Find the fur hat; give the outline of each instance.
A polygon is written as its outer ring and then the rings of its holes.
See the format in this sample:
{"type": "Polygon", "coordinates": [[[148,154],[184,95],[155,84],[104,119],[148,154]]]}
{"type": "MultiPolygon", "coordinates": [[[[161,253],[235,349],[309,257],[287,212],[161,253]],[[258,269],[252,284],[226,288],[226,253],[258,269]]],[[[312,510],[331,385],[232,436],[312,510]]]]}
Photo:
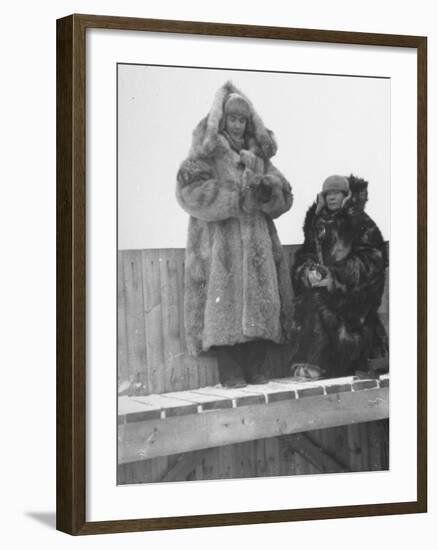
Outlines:
{"type": "Polygon", "coordinates": [[[316,203],[317,203],[316,208],[315,214],[318,214],[324,206],[326,206],[325,196],[327,192],[332,191],[340,191],[344,193],[345,197],[342,202],[342,208],[346,205],[351,198],[351,192],[348,179],[346,177],[339,175],[334,175],[327,177],[323,184],[322,191],[318,193],[316,203]]]}
{"type": "Polygon", "coordinates": [[[250,106],[243,96],[236,92],[232,92],[228,97],[225,103],[224,108],[224,113],[227,114],[231,114],[231,113],[240,115],[250,118],[251,114],[251,110],[250,106]]]}
{"type": "Polygon", "coordinates": [[[349,187],[349,183],[347,178],[343,176],[337,175],[330,176],[324,181],[322,189],[322,193],[325,194],[330,191],[340,191],[347,195],[348,195],[350,190],[349,187]]]}

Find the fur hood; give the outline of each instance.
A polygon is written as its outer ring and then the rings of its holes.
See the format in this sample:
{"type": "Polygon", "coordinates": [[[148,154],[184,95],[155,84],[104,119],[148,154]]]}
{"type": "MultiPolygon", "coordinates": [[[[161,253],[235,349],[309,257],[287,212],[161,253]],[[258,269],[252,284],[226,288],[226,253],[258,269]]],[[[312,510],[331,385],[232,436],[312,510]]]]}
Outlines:
{"type": "Polygon", "coordinates": [[[224,106],[228,97],[232,93],[237,93],[243,97],[249,105],[251,114],[247,126],[245,133],[245,138],[249,147],[259,156],[267,160],[274,156],[277,150],[277,145],[272,131],[266,128],[261,118],[256,111],[250,100],[229,80],[217,91],[211,108],[209,114],[200,121],[193,132],[191,149],[189,155],[192,158],[199,158],[208,157],[214,155],[218,149],[225,147],[229,147],[226,138],[220,133],[223,129],[224,119],[224,106]]]}

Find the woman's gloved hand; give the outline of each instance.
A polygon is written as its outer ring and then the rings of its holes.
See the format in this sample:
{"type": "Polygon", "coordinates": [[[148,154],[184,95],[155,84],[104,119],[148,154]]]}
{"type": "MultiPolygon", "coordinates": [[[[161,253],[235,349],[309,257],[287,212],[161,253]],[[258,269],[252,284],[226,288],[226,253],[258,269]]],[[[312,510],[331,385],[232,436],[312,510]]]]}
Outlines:
{"type": "Polygon", "coordinates": [[[312,287],[316,285],[322,281],[323,279],[322,275],[317,271],[313,269],[307,271],[307,279],[310,286],[312,287]]]}
{"type": "Polygon", "coordinates": [[[333,279],[329,269],[322,265],[318,264],[315,264],[307,270],[307,276],[308,282],[310,287],[315,288],[326,288],[331,291],[333,284],[333,279]]]}
{"type": "Polygon", "coordinates": [[[301,280],[305,287],[310,288],[325,286],[324,282],[328,274],[328,271],[326,267],[318,263],[314,262],[308,262],[301,274],[301,280]]]}
{"type": "Polygon", "coordinates": [[[253,171],[257,170],[256,169],[257,163],[257,157],[252,151],[244,149],[240,151],[240,159],[244,166],[249,169],[253,171]]]}

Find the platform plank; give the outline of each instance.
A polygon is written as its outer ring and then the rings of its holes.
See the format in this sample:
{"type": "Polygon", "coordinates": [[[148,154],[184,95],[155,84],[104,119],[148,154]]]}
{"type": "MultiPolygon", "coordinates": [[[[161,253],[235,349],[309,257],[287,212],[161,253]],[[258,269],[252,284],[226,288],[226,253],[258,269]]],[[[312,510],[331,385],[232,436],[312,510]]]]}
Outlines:
{"type": "Polygon", "coordinates": [[[186,400],[172,398],[167,396],[167,394],[155,394],[157,395],[141,396],[137,396],[130,398],[133,400],[150,408],[150,410],[154,409],[160,411],[160,418],[165,418],[171,416],[191,415],[197,413],[197,406],[186,400]]]}
{"type": "Polygon", "coordinates": [[[197,413],[207,410],[227,408],[232,408],[233,404],[232,399],[228,396],[220,396],[212,394],[208,391],[204,393],[193,390],[194,391],[172,392],[165,395],[177,399],[184,399],[198,406],[197,413]]]}
{"type": "Polygon", "coordinates": [[[254,393],[258,393],[263,395],[266,403],[269,403],[286,399],[295,399],[297,396],[295,388],[289,384],[282,383],[279,381],[269,381],[268,383],[259,385],[251,384],[245,388],[241,388],[243,392],[254,393]]]}
{"type": "MultiPolygon", "coordinates": [[[[276,436],[382,419],[389,417],[389,387],[376,387],[374,388],[302,397],[298,399],[283,400],[266,404],[255,404],[205,411],[201,414],[191,414],[119,424],[119,462],[128,462],[158,456],[163,456],[276,436]]],[[[242,390],[236,391],[233,395],[239,395],[242,390]]]]}
{"type": "Polygon", "coordinates": [[[157,409],[156,405],[137,402],[132,397],[124,396],[120,396],[118,399],[118,423],[135,422],[151,418],[160,418],[160,409],[157,409]]]}
{"type": "Polygon", "coordinates": [[[220,385],[200,388],[194,390],[154,394],[145,396],[136,396],[124,397],[120,403],[119,416],[148,412],[150,417],[160,417],[199,413],[208,410],[227,408],[260,404],[267,404],[289,399],[300,399],[308,397],[334,394],[389,386],[389,375],[383,375],[378,379],[358,379],[354,377],[347,377],[313,381],[296,379],[292,377],[272,380],[265,384],[259,385],[249,385],[243,388],[225,388],[220,385]],[[128,405],[131,399],[133,404],[130,410],[128,405]],[[153,410],[162,413],[153,415],[153,410]],[[139,403],[144,405],[143,409],[138,407],[139,403]]]}
{"type": "Polygon", "coordinates": [[[214,396],[218,398],[228,399],[232,401],[232,406],[237,407],[246,405],[261,404],[265,404],[266,401],[263,393],[243,388],[225,388],[221,386],[214,386],[216,387],[200,388],[195,392],[203,395],[214,396]]]}

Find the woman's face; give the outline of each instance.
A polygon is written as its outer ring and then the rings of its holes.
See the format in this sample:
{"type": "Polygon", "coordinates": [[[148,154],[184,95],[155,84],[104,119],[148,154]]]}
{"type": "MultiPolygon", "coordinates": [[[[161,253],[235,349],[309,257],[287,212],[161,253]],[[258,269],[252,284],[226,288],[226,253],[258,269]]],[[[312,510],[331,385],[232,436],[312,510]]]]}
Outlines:
{"type": "Polygon", "coordinates": [[[341,191],[328,191],[325,195],[326,202],[327,208],[331,211],[333,211],[341,208],[343,200],[345,197],[344,193],[341,191]]]}
{"type": "Polygon", "coordinates": [[[246,128],[247,120],[245,116],[237,114],[229,113],[226,117],[226,121],[225,128],[229,135],[235,139],[240,139],[242,138],[246,128]]]}

